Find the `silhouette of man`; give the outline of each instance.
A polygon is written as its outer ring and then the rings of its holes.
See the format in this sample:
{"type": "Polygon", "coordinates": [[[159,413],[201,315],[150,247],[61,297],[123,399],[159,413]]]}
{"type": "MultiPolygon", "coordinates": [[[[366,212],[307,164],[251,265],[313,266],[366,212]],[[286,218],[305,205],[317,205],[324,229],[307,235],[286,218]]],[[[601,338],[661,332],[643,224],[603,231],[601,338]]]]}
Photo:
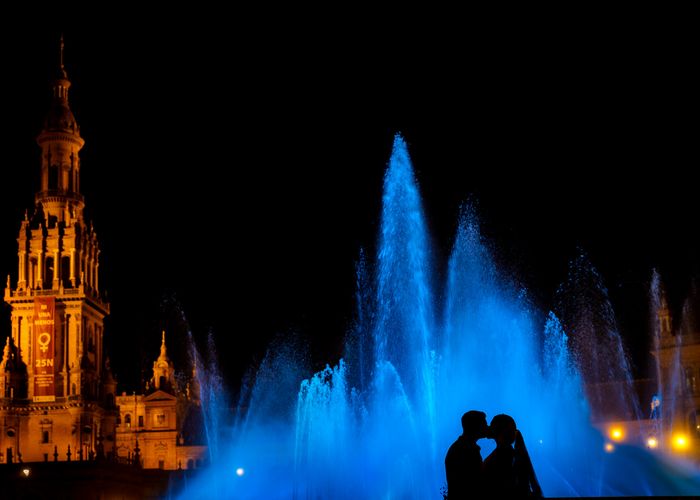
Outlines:
{"type": "Polygon", "coordinates": [[[479,439],[488,437],[489,429],[484,412],[471,410],[465,413],[461,419],[463,434],[450,446],[445,459],[445,465],[449,500],[475,499],[483,497],[483,478],[482,471],[483,463],[479,446],[475,443],[479,439]]]}
{"type": "Polygon", "coordinates": [[[517,429],[514,419],[508,415],[500,414],[491,419],[490,434],[496,441],[496,448],[486,459],[483,466],[486,496],[496,498],[513,498],[542,497],[542,492],[538,482],[521,434],[517,429]],[[511,446],[515,442],[516,447],[511,446]]]}

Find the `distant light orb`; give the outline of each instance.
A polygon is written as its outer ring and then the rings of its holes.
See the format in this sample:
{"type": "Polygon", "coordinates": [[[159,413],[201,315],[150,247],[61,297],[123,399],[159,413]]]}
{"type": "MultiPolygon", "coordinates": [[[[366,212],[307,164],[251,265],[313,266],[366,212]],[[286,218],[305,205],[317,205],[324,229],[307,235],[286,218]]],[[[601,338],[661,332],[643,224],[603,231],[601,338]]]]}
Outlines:
{"type": "Polygon", "coordinates": [[[614,427],[610,429],[610,436],[612,440],[616,441],[620,441],[623,439],[624,435],[624,431],[622,427],[614,427]]]}
{"type": "Polygon", "coordinates": [[[605,444],[604,448],[607,453],[611,453],[614,451],[615,447],[612,443],[605,443],[605,444]]]}
{"type": "Polygon", "coordinates": [[[26,477],[30,477],[29,476],[31,472],[31,469],[27,468],[25,468],[22,470],[22,474],[26,477]]]}
{"type": "Polygon", "coordinates": [[[656,438],[652,436],[647,439],[647,447],[651,449],[656,449],[658,446],[658,442],[656,438]]]}
{"type": "Polygon", "coordinates": [[[543,444],[543,440],[541,438],[539,441],[540,446],[541,445],[543,444]]]}
{"type": "Polygon", "coordinates": [[[673,436],[672,444],[674,448],[679,451],[686,450],[689,446],[689,441],[686,435],[681,434],[677,434],[673,436]]]}
{"type": "Polygon", "coordinates": [[[236,472],[237,476],[241,477],[245,474],[245,470],[242,468],[240,467],[236,469],[236,472]]]}

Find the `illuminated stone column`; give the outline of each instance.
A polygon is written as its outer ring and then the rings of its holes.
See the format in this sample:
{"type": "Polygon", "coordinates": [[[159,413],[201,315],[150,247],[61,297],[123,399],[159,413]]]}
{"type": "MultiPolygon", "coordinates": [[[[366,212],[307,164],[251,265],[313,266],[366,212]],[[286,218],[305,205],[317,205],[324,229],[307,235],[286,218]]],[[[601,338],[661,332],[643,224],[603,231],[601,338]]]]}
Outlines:
{"type": "MultiPolygon", "coordinates": [[[[35,194],[33,212],[26,213],[16,236],[18,261],[17,287],[24,293],[6,294],[3,299],[11,308],[11,333],[19,350],[20,360],[26,364],[27,372],[22,374],[22,402],[19,408],[0,405],[0,449],[3,453],[10,446],[17,452],[21,450],[24,462],[40,462],[47,454],[52,458],[55,445],[61,461],[65,460],[68,444],[76,461],[82,444],[82,459],[87,460],[97,436],[107,420],[107,432],[115,433],[116,417],[101,404],[98,385],[103,367],[103,345],[104,319],[109,313],[109,303],[90,294],[83,294],[83,285],[95,289],[98,283],[98,242],[91,225],[83,217],[84,201],[79,189],[80,150],[84,144],[78,124],[68,104],[68,89],[70,85],[61,57],[61,65],[52,82],[53,97],[50,109],[37,140],[42,152],[40,190],[35,194]],[[55,367],[54,386],[50,395],[40,393],[35,381],[44,365],[37,366],[35,357],[41,346],[34,340],[34,315],[38,294],[42,303],[54,301],[54,355],[51,366],[55,367]],[[33,402],[34,396],[70,397],[71,393],[76,395],[70,404],[46,404],[48,400],[33,402]],[[96,352],[88,352],[85,341],[93,328],[96,352]],[[17,431],[10,444],[6,430],[9,424],[17,431]],[[49,442],[44,442],[44,431],[49,431],[49,442]],[[90,362],[81,366],[83,353],[90,362]],[[53,291],[31,292],[44,287],[53,291]],[[34,222],[40,219],[42,224],[39,229],[34,222]]],[[[117,383],[112,378],[109,395],[114,395],[117,383]]]]}
{"type": "Polygon", "coordinates": [[[92,285],[91,280],[92,263],[89,254],[87,254],[84,261],[84,270],[85,274],[84,281],[83,285],[84,285],[86,289],[91,289],[92,285]]]}
{"type": "Polygon", "coordinates": [[[93,258],[91,262],[91,286],[93,290],[96,290],[96,258],[93,258]]]}
{"type": "Polygon", "coordinates": [[[79,270],[79,285],[85,287],[86,283],[87,260],[87,256],[84,247],[79,262],[80,267],[79,270]]]}
{"type": "Polygon", "coordinates": [[[68,366],[69,368],[69,343],[70,335],[69,337],[71,315],[66,313],[64,321],[64,328],[63,349],[62,353],[63,361],[63,371],[62,369],[64,392],[64,397],[68,397],[70,393],[70,384],[68,366]]]}
{"type": "Polygon", "coordinates": [[[17,320],[17,334],[15,339],[16,341],[16,346],[20,351],[20,357],[23,353],[21,351],[22,342],[22,317],[20,316],[16,316],[17,320]]]}
{"type": "Polygon", "coordinates": [[[35,287],[34,276],[34,266],[30,264],[28,267],[28,288],[33,288],[35,287]]]}
{"type": "Polygon", "coordinates": [[[26,252],[22,250],[19,253],[18,259],[19,257],[18,281],[18,288],[26,288],[26,252]]]}
{"type": "Polygon", "coordinates": [[[12,331],[11,335],[15,342],[15,345],[19,345],[20,334],[19,331],[19,317],[14,315],[11,319],[12,327],[12,331]]]}
{"type": "Polygon", "coordinates": [[[52,288],[53,289],[58,291],[60,279],[60,254],[57,248],[54,252],[54,268],[52,288]]]}
{"type": "Polygon", "coordinates": [[[95,290],[95,260],[93,256],[91,256],[90,263],[90,285],[91,289],[95,290]]]}
{"type": "Polygon", "coordinates": [[[81,358],[82,352],[82,348],[83,322],[84,320],[81,314],[77,314],[75,318],[76,324],[76,335],[75,339],[76,345],[75,358],[76,366],[80,366],[79,365],[81,358]]]}
{"type": "Polygon", "coordinates": [[[75,288],[74,287],[76,286],[75,271],[75,267],[76,262],[75,255],[76,249],[71,247],[70,252],[70,274],[69,279],[70,277],[71,287],[75,288]]]}
{"type": "Polygon", "coordinates": [[[43,263],[44,255],[42,250],[39,250],[38,252],[37,265],[36,289],[41,289],[43,284],[43,263]]]}

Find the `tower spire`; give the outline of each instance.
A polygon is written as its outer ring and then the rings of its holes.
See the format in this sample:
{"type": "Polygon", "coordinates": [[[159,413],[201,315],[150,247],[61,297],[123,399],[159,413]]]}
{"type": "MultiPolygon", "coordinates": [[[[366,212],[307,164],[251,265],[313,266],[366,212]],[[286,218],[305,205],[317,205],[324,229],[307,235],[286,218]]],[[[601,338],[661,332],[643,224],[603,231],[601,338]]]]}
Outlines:
{"type": "Polygon", "coordinates": [[[41,172],[41,186],[35,197],[35,201],[42,204],[42,208],[47,218],[69,224],[82,217],[83,199],[80,193],[80,162],[79,153],[84,144],[78,124],[69,106],[68,92],[71,85],[64,65],[65,46],[63,33],[59,41],[59,51],[58,68],[51,83],[52,95],[50,106],[41,131],[36,140],[42,149],[41,172]]]}
{"type": "Polygon", "coordinates": [[[165,341],[165,330],[163,330],[162,335],[160,351],[160,355],[153,364],[153,369],[152,386],[157,389],[166,390],[173,390],[175,382],[174,377],[174,367],[172,361],[168,358],[165,341]]]}
{"type": "Polygon", "coordinates": [[[63,34],[61,34],[60,39],[60,52],[59,57],[60,73],[63,78],[67,78],[67,74],[64,67],[64,38],[63,34]]]}
{"type": "Polygon", "coordinates": [[[20,442],[27,462],[47,460],[50,449],[40,445],[31,422],[38,418],[50,426],[41,441],[53,444],[55,449],[65,449],[69,443],[75,455],[89,458],[103,429],[111,434],[116,425],[116,409],[114,401],[116,383],[104,363],[104,319],[109,313],[109,306],[98,287],[100,255],[98,238],[83,216],[84,201],[79,189],[80,151],[84,143],[69,105],[68,90],[71,84],[65,72],[65,44],[62,36],[57,41],[54,37],[47,53],[51,61],[47,99],[47,114],[37,140],[41,150],[40,167],[41,183],[34,199],[35,205],[25,216],[19,228],[17,242],[17,286],[4,295],[4,300],[11,308],[11,338],[0,347],[0,421],[11,421],[16,433],[14,441],[8,445],[3,425],[2,448],[17,449],[20,442]],[[79,415],[65,410],[69,398],[79,410],[79,415]],[[80,439],[74,435],[77,415],[79,421],[80,439]]]}

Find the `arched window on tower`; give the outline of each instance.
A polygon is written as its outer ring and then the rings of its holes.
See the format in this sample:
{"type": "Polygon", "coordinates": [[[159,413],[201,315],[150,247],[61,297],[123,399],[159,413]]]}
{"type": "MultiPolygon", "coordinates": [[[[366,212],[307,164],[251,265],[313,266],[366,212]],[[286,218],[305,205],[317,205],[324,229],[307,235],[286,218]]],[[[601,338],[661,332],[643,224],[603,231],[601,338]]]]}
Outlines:
{"type": "Polygon", "coordinates": [[[70,256],[62,256],[61,259],[61,281],[64,288],[70,288],[70,256]]]}
{"type": "Polygon", "coordinates": [[[74,176],[75,162],[75,153],[71,152],[70,158],[71,162],[71,166],[67,173],[68,179],[68,190],[70,191],[74,191],[74,182],[75,174],[74,176]]]}
{"type": "Polygon", "coordinates": [[[36,257],[32,257],[31,259],[30,257],[29,268],[29,283],[32,288],[36,288],[36,282],[35,282],[37,274],[37,259],[36,257]]]}
{"type": "Polygon", "coordinates": [[[58,184],[59,178],[59,167],[56,165],[50,165],[48,170],[49,174],[48,183],[48,190],[54,190],[59,188],[58,184]]]}
{"type": "Polygon", "coordinates": [[[131,428],[131,416],[130,414],[126,414],[124,419],[124,423],[126,428],[131,428]]]}
{"type": "Polygon", "coordinates": [[[88,352],[94,352],[95,350],[94,329],[92,324],[88,328],[88,337],[87,348],[88,352]]]}
{"type": "Polygon", "coordinates": [[[52,431],[53,423],[51,419],[45,418],[40,421],[41,441],[42,444],[49,444],[52,440],[52,431]]]}
{"type": "Polygon", "coordinates": [[[43,284],[45,289],[49,289],[53,287],[53,281],[55,272],[54,257],[46,257],[46,265],[45,278],[43,284]]]}

